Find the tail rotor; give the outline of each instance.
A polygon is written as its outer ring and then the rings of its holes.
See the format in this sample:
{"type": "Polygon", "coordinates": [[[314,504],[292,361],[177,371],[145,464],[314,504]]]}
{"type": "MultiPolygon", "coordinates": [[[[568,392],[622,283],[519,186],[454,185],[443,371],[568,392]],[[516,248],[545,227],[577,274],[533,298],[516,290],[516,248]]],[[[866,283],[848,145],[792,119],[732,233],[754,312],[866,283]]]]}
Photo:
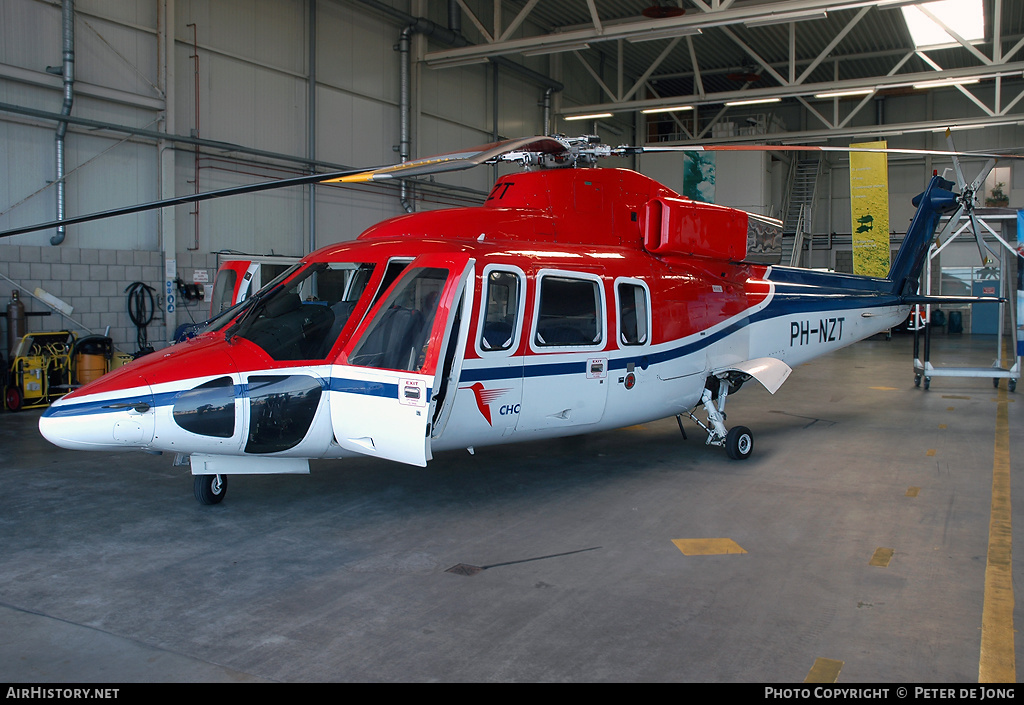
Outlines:
{"type": "MultiPolygon", "coordinates": [[[[957,231],[957,226],[961,218],[966,216],[977,245],[983,266],[987,266],[992,260],[988,255],[991,251],[985,243],[979,227],[979,221],[975,213],[978,193],[996,163],[996,159],[992,158],[988,159],[975,179],[969,183],[966,180],[957,154],[951,154],[958,187],[960,192],[957,197],[958,205],[957,209],[953,212],[940,235],[940,240],[944,242],[957,231]]],[[[947,128],[946,133],[947,143],[952,151],[956,152],[951,131],[947,128]]]]}

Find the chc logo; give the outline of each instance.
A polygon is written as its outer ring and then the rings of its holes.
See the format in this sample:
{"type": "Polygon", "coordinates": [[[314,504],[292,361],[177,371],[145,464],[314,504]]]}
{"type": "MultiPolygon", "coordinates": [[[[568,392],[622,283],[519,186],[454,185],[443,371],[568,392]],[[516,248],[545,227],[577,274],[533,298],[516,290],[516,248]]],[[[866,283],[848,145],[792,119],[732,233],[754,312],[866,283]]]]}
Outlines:
{"type": "MultiPolygon", "coordinates": [[[[468,389],[473,391],[479,411],[488,423],[493,426],[491,414],[491,406],[511,389],[501,389],[487,390],[481,382],[477,382],[468,387],[464,387],[459,389],[468,389]]],[[[520,412],[521,404],[503,404],[498,409],[498,414],[502,416],[516,415],[520,412]]]]}

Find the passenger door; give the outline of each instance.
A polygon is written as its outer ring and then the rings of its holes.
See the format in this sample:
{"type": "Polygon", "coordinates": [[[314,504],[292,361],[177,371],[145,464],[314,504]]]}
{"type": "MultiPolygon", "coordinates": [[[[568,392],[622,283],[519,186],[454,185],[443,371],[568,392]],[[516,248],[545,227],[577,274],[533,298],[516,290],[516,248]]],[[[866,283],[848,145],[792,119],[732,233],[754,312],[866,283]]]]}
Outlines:
{"type": "Polygon", "coordinates": [[[516,433],[571,428],[595,424],[604,416],[608,392],[608,355],[605,349],[607,326],[602,278],[594,274],[555,270],[541,270],[537,273],[533,322],[529,344],[532,353],[525,365],[521,408],[516,427],[516,433]]]}
{"type": "Polygon", "coordinates": [[[470,311],[471,285],[474,260],[464,253],[442,253],[419,256],[406,268],[339,355],[331,370],[330,395],[331,415],[336,441],[346,450],[423,467],[431,457],[430,442],[434,417],[443,418],[446,405],[451,403],[462,362],[467,325],[458,325],[461,310],[470,311]]]}

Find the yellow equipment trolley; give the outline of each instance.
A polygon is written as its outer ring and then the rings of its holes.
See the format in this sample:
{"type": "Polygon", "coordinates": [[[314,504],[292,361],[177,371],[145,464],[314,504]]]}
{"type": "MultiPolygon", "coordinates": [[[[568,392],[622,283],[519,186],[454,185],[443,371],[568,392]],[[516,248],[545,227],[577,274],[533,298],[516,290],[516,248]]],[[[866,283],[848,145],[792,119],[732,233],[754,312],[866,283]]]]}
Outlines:
{"type": "Polygon", "coordinates": [[[75,334],[69,331],[27,333],[20,340],[13,353],[6,387],[4,391],[4,401],[7,408],[13,411],[46,406],[72,389],[71,352],[75,342],[75,334]]]}

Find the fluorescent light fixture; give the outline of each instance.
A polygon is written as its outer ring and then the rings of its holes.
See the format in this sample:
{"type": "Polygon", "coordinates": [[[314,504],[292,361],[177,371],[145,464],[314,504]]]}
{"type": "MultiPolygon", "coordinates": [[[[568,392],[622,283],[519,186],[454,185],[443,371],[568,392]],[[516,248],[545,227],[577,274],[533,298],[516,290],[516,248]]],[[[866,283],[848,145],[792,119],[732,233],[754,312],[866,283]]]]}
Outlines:
{"type": "Polygon", "coordinates": [[[737,106],[763,104],[780,102],[781,98],[776,97],[774,98],[767,98],[744,100],[726,102],[724,106],[732,107],[737,106]]]}
{"type": "Polygon", "coordinates": [[[563,116],[563,120],[570,121],[585,120],[609,118],[612,117],[612,113],[608,112],[609,113],[600,113],[580,115],[563,116]]]}
{"type": "Polygon", "coordinates": [[[590,48],[589,44],[585,42],[573,42],[575,43],[555,44],[551,44],[543,45],[522,50],[520,54],[524,56],[533,56],[564,52],[581,50],[590,48]]]}
{"type": "Polygon", "coordinates": [[[979,83],[980,79],[976,78],[964,78],[960,79],[950,79],[931,81],[913,84],[913,89],[927,89],[932,88],[965,85],[969,85],[979,83]]]}
{"type": "Polygon", "coordinates": [[[698,27],[689,26],[658,30],[652,30],[635,35],[626,37],[626,40],[631,43],[635,43],[663,39],[668,39],[686,36],[692,36],[702,34],[702,30],[698,27]]]}
{"type": "Polygon", "coordinates": [[[745,21],[742,23],[748,27],[759,27],[810,20],[823,19],[827,17],[826,11],[822,10],[813,12],[781,14],[776,15],[774,14],[761,18],[757,18],[745,21]]]}
{"type": "Polygon", "coordinates": [[[693,110],[693,106],[685,105],[687,106],[677,106],[653,108],[646,109],[641,111],[644,114],[650,114],[674,112],[686,111],[693,110]]]}
{"type": "MultiPolygon", "coordinates": [[[[964,39],[971,43],[984,41],[984,19],[982,5],[982,0],[940,0],[920,4],[944,24],[953,29],[964,39]]],[[[959,42],[939,25],[915,6],[906,6],[901,9],[916,49],[928,49],[946,46],[958,46],[959,42]]]]}
{"type": "Polygon", "coordinates": [[[867,95],[875,92],[875,89],[869,88],[857,89],[843,90],[814,94],[814,98],[835,98],[856,96],[867,95]]]}

